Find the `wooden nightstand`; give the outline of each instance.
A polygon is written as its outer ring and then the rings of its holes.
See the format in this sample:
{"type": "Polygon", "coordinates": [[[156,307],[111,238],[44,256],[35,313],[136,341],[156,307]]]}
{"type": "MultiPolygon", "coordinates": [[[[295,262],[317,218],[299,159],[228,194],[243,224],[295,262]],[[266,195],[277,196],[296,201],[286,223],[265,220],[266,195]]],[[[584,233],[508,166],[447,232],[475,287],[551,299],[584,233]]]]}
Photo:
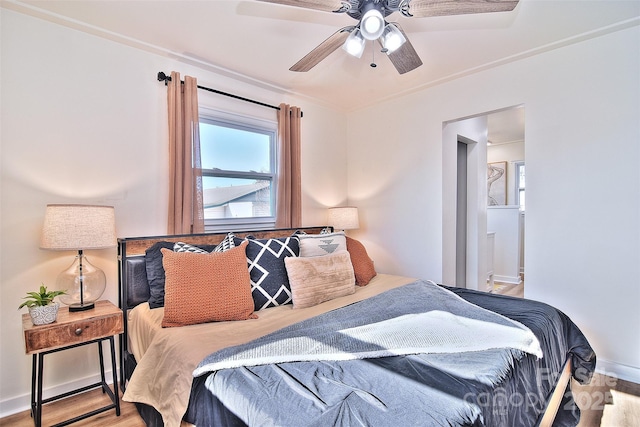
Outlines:
{"type": "Polygon", "coordinates": [[[70,313],[67,307],[61,307],[58,313],[57,321],[49,325],[34,326],[28,313],[23,315],[22,320],[25,341],[26,353],[32,355],[31,409],[36,427],[40,427],[42,420],[42,404],[57,400],[95,388],[101,387],[111,398],[112,404],[73,418],[55,426],[63,426],[112,409],[116,409],[116,415],[120,416],[120,411],[114,341],[114,336],[123,333],[123,316],[122,311],[107,300],[96,302],[95,308],[87,311],[70,313]],[[100,364],[101,381],[81,388],[42,400],[42,385],[44,355],[90,344],[97,344],[100,364]],[[108,340],[110,345],[113,379],[113,392],[106,382],[104,368],[102,342],[108,340]]]}

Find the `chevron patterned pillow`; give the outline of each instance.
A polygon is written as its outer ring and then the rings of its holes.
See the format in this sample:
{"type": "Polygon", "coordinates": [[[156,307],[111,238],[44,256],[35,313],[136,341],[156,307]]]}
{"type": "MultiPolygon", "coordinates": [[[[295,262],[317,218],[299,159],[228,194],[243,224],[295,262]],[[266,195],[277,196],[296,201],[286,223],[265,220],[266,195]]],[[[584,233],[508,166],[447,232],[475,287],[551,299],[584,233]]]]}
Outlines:
{"type": "MultiPolygon", "coordinates": [[[[248,243],[246,253],[251,282],[252,294],[256,311],[267,308],[291,303],[292,299],[289,281],[284,261],[285,257],[297,257],[299,253],[299,239],[295,236],[267,239],[255,239],[249,237],[245,239],[248,243]]],[[[243,240],[235,237],[235,245],[239,247],[243,240]]]]}

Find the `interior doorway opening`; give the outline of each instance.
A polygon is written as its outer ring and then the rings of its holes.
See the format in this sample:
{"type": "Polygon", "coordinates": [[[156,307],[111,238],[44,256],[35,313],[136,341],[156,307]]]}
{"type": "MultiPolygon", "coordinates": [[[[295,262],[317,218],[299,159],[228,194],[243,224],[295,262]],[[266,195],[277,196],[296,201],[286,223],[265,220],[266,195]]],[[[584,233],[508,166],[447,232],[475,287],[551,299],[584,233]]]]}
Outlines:
{"type": "MultiPolygon", "coordinates": [[[[520,284],[524,273],[524,213],[519,212],[519,205],[515,200],[524,199],[524,189],[519,187],[516,173],[524,168],[524,106],[516,106],[463,119],[443,123],[443,281],[457,286],[484,291],[502,290],[503,284],[520,284]],[[498,212],[504,213],[514,208],[519,214],[518,247],[508,249],[517,260],[517,271],[515,276],[503,272],[501,263],[504,257],[502,243],[505,231],[494,232],[495,221],[489,220],[498,212]],[[489,164],[501,162],[505,178],[498,184],[503,186],[502,196],[494,206],[489,206],[489,164]],[[496,286],[488,287],[492,271],[496,286]],[[489,240],[494,242],[490,254],[489,240]]],[[[519,297],[525,293],[521,288],[519,297]]]]}

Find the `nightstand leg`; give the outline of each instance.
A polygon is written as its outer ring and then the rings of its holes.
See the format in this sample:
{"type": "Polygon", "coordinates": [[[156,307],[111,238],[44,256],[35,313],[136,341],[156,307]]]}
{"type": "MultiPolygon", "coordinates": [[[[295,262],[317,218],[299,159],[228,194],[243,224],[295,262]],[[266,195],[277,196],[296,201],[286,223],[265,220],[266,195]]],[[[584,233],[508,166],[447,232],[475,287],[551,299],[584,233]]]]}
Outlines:
{"type": "MultiPolygon", "coordinates": [[[[124,353],[125,355],[124,346],[124,334],[120,334],[118,337],[120,352],[119,350],[120,372],[120,377],[121,381],[119,385],[120,388],[123,393],[125,392],[126,381],[125,358],[124,353]]],[[[124,315],[126,316],[126,311],[124,315]]]]}
{"type": "Polygon", "coordinates": [[[36,415],[36,395],[37,363],[37,356],[35,353],[32,357],[32,369],[31,392],[31,416],[35,421],[36,415]]]}
{"type": "Polygon", "coordinates": [[[112,368],[114,393],[115,402],[114,400],[116,411],[116,415],[120,417],[120,412],[119,393],[118,384],[116,363],[115,354],[115,346],[113,337],[109,337],[110,345],[112,368]]]}
{"type": "Polygon", "coordinates": [[[44,354],[40,353],[38,356],[37,371],[37,392],[35,416],[34,423],[35,421],[35,427],[41,427],[42,411],[42,398],[43,376],[43,366],[44,354]]]}
{"type": "Polygon", "coordinates": [[[106,383],[104,369],[103,350],[102,345],[102,341],[100,341],[96,344],[98,345],[99,356],[100,368],[101,380],[103,387],[102,385],[102,390],[103,394],[105,393],[105,389],[104,388],[106,383]]]}

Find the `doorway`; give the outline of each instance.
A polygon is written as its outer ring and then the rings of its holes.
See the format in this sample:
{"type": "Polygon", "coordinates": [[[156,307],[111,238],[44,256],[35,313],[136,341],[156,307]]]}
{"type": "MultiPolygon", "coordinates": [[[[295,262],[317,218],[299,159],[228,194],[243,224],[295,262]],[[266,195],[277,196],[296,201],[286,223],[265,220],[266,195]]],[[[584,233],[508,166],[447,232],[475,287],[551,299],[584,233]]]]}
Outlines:
{"type": "Polygon", "coordinates": [[[486,175],[487,121],[486,115],[443,123],[443,205],[443,241],[443,282],[457,286],[476,290],[483,288],[486,277],[486,196],[486,175]],[[460,160],[460,173],[458,173],[458,164],[460,160]]]}
{"type": "MultiPolygon", "coordinates": [[[[488,251],[488,216],[494,216],[488,209],[488,163],[498,162],[494,156],[502,156],[501,161],[506,163],[506,179],[502,182],[506,194],[501,205],[502,209],[511,208],[514,204],[514,195],[521,194],[516,186],[516,162],[524,165],[524,106],[516,106],[471,117],[443,123],[443,282],[487,292],[487,280],[491,259],[494,264],[494,277],[500,287],[505,279],[516,280],[505,276],[498,268],[500,244],[491,257],[488,251]],[[505,157],[505,152],[516,152],[505,157]]],[[[517,251],[518,267],[518,279],[524,270],[523,253],[524,226],[517,229],[522,243],[517,251]]]]}

